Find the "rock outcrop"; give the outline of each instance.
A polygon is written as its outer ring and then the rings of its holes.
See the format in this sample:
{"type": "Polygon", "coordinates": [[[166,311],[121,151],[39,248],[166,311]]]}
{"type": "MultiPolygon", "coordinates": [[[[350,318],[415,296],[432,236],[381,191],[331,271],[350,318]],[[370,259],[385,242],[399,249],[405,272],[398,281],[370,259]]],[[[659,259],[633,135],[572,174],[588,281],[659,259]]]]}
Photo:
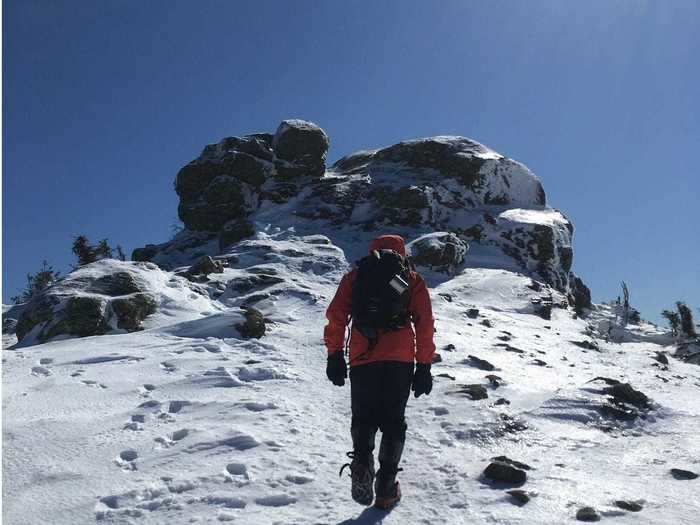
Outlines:
{"type": "MultiPolygon", "coordinates": [[[[218,143],[206,146],[200,156],[181,169],[176,178],[175,187],[180,200],[178,215],[189,231],[219,232],[228,224],[240,223],[256,209],[261,199],[268,198],[276,202],[284,201],[291,194],[297,193],[299,188],[291,187],[299,178],[310,177],[319,178],[325,172],[325,160],[329,142],[325,132],[313,123],[297,120],[288,120],[281,123],[275,135],[261,133],[224,139],[218,143]]],[[[233,228],[246,234],[246,228],[233,228]]]]}
{"type": "Polygon", "coordinates": [[[103,334],[117,330],[132,331],[142,330],[142,322],[156,311],[163,281],[173,280],[182,287],[193,291],[191,283],[181,278],[168,276],[152,263],[137,263],[112,260],[102,260],[82,267],[58,281],[24,306],[16,325],[16,335],[21,346],[44,342],[58,336],[82,337],[103,334]]]}
{"type": "Polygon", "coordinates": [[[461,264],[470,243],[477,253],[482,249],[502,251],[504,261],[563,292],[579,313],[590,307],[590,290],[571,272],[573,224],[559,211],[548,208],[542,183],[526,166],[506,157],[471,139],[449,135],[406,141],[378,150],[362,151],[343,157],[326,170],[325,161],[329,144],[327,134],[315,124],[300,120],[285,120],[274,134],[262,133],[227,138],[204,148],[203,153],[178,172],[175,185],[180,201],[178,213],[186,228],[169,242],[134,250],[133,260],[152,261],[167,269],[190,265],[203,255],[216,255],[255,233],[256,220],[267,226],[271,210],[283,205],[288,223],[306,227],[308,233],[328,228],[356,229],[359,233],[391,230],[436,232],[412,241],[415,263],[448,273],[461,264]]]}

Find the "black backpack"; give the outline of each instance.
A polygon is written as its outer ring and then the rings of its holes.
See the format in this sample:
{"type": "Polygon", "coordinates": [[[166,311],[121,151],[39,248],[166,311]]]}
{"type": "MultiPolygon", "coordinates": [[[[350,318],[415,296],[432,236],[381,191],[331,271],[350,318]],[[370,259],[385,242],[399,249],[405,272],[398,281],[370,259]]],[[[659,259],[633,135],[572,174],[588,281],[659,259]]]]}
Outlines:
{"type": "Polygon", "coordinates": [[[397,252],[387,249],[375,250],[375,251],[357,262],[358,271],[352,287],[352,306],[351,311],[354,327],[371,342],[375,341],[381,331],[397,330],[405,326],[409,319],[409,313],[408,309],[410,300],[409,275],[411,269],[409,261],[397,252]]]}

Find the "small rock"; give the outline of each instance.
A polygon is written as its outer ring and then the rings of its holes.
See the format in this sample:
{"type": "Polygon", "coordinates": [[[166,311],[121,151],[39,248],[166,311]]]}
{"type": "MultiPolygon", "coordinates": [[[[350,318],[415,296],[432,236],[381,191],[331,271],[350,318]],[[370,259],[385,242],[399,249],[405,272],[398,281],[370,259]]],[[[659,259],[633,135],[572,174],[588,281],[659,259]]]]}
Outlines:
{"type": "Polygon", "coordinates": [[[486,319],[484,319],[479,323],[482,325],[489,328],[492,328],[493,326],[490,320],[486,319]]]}
{"type": "Polygon", "coordinates": [[[510,405],[510,401],[508,399],[504,398],[500,398],[496,400],[495,405],[510,405]]]}
{"type": "Polygon", "coordinates": [[[518,489],[510,490],[506,492],[512,497],[512,502],[520,506],[524,505],[530,501],[530,496],[526,491],[518,489]]]}
{"type": "Polygon", "coordinates": [[[538,366],[547,366],[547,364],[545,361],[535,358],[537,359],[533,359],[532,364],[534,364],[538,366]]]}
{"type": "Polygon", "coordinates": [[[488,371],[492,371],[496,369],[494,365],[487,361],[472,355],[468,355],[469,360],[466,363],[479,369],[488,371]]]}
{"type": "Polygon", "coordinates": [[[666,365],[670,364],[669,363],[667,356],[662,352],[657,351],[655,354],[654,359],[660,363],[666,365]]]}
{"type": "Polygon", "coordinates": [[[506,456],[498,456],[491,459],[494,461],[504,463],[515,467],[519,469],[526,470],[532,470],[532,467],[524,463],[511,459],[506,456]]]}
{"type": "Polygon", "coordinates": [[[579,347],[584,349],[591,350],[600,351],[600,349],[597,343],[585,340],[583,341],[569,341],[573,344],[579,347]]]}
{"type": "Polygon", "coordinates": [[[637,512],[642,511],[643,507],[640,503],[632,501],[618,500],[614,502],[616,506],[624,510],[632,512],[637,512]]]}
{"type": "Polygon", "coordinates": [[[477,400],[484,399],[488,398],[488,394],[486,389],[483,385],[475,384],[469,384],[463,386],[458,392],[466,395],[473,400],[477,400]]]}
{"type": "Polygon", "coordinates": [[[524,421],[515,419],[507,414],[503,413],[498,415],[502,422],[502,431],[510,433],[520,432],[528,429],[528,425],[524,421]]]}
{"type": "Polygon", "coordinates": [[[454,380],[457,379],[453,376],[446,373],[442,373],[438,374],[434,377],[442,377],[447,378],[451,380],[454,380]]]}
{"type": "Polygon", "coordinates": [[[509,344],[506,344],[500,343],[495,346],[501,346],[507,351],[520,354],[524,354],[525,352],[524,351],[509,344]]]}
{"type": "Polygon", "coordinates": [[[622,402],[631,404],[639,408],[647,408],[649,405],[649,398],[642,392],[633,388],[629,383],[619,383],[603,389],[605,393],[613,396],[614,400],[617,402],[622,402]]]}
{"type": "Polygon", "coordinates": [[[498,388],[501,384],[502,380],[503,381],[501,377],[494,374],[489,374],[484,377],[489,380],[490,383],[493,388],[498,388]]]}
{"type": "Polygon", "coordinates": [[[261,338],[265,333],[266,329],[264,316],[260,311],[249,306],[245,311],[245,322],[235,325],[243,338],[261,338]]]}
{"type": "Polygon", "coordinates": [[[454,344],[450,343],[451,344],[447,344],[443,349],[445,351],[454,351],[456,347],[455,346],[454,344]]]}
{"type": "Polygon", "coordinates": [[[576,518],[578,521],[593,522],[600,521],[601,518],[598,512],[592,507],[583,507],[577,511],[576,518]]]}
{"type": "Polygon", "coordinates": [[[438,295],[442,297],[448,302],[452,302],[452,295],[448,293],[439,293],[438,295]]]}
{"type": "Polygon", "coordinates": [[[507,463],[499,461],[492,461],[483,472],[484,477],[496,482],[505,483],[515,485],[521,485],[525,483],[527,479],[527,475],[525,471],[507,463]]]}
{"type": "Polygon", "coordinates": [[[224,262],[220,261],[216,261],[206,254],[196,261],[190,268],[188,272],[193,275],[203,275],[205,276],[211,273],[223,273],[224,269],[224,262]]]}
{"type": "Polygon", "coordinates": [[[507,335],[502,335],[497,337],[497,339],[498,339],[505,342],[509,341],[513,338],[511,336],[507,335]]]}
{"type": "Polygon", "coordinates": [[[479,315],[479,310],[475,308],[471,308],[466,311],[466,313],[467,317],[471,319],[476,319],[479,315]]]}
{"type": "Polygon", "coordinates": [[[672,468],[670,471],[673,477],[678,480],[690,480],[698,478],[698,474],[691,471],[676,468],[672,468]]]}

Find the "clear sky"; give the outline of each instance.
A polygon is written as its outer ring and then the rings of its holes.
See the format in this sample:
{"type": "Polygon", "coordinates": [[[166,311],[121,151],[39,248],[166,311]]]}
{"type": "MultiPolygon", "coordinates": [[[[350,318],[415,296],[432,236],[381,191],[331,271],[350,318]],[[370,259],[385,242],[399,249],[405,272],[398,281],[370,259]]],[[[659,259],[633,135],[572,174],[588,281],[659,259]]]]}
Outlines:
{"type": "Polygon", "coordinates": [[[303,118],[317,122],[331,136],[330,162],[355,150],[392,144],[404,139],[441,134],[466,135],[528,165],[543,181],[550,205],[564,211],[576,225],[574,269],[591,286],[595,301],[617,297],[621,279],[630,284],[632,301],[647,318],[658,319],[658,312],[680,298],[700,307],[700,237],[698,230],[700,127],[700,1],[667,1],[408,1],[280,1],[126,0],[94,1],[4,0],[3,5],[3,303],[23,287],[26,272],[37,270],[43,258],[65,271],[73,261],[70,249],[73,236],[82,232],[94,241],[106,237],[128,249],[168,239],[177,217],[173,179],[179,168],[221,137],[275,129],[283,118],[303,118]]]}

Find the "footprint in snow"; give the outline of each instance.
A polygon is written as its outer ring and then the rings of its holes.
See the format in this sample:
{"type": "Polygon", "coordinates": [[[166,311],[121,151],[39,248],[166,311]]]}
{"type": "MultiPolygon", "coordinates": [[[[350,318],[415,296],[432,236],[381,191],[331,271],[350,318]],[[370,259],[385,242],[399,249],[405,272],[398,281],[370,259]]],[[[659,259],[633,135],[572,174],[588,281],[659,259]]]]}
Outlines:
{"type": "Polygon", "coordinates": [[[285,480],[291,483],[299,485],[306,484],[312,482],[315,478],[311,477],[300,475],[286,475],[285,480]]]}
{"type": "Polygon", "coordinates": [[[144,384],[143,386],[139,388],[139,395],[142,397],[149,397],[152,391],[156,389],[155,385],[149,384],[144,384]]]}
{"type": "Polygon", "coordinates": [[[170,361],[164,361],[160,363],[160,364],[163,370],[168,373],[171,373],[177,370],[177,368],[175,364],[170,361]]]}
{"type": "Polygon", "coordinates": [[[186,452],[191,453],[210,450],[221,447],[227,447],[242,451],[257,447],[261,444],[251,435],[240,433],[227,438],[206,442],[195,443],[186,449],[186,452]]]}
{"type": "Polygon", "coordinates": [[[170,402],[168,410],[169,413],[179,413],[183,408],[192,404],[190,401],[184,400],[175,400],[170,402]]]}
{"type": "Polygon", "coordinates": [[[433,407],[429,407],[429,411],[430,410],[437,416],[439,416],[449,414],[449,410],[445,407],[439,406],[435,406],[433,407]]]}
{"type": "Polygon", "coordinates": [[[147,401],[146,401],[138,405],[137,408],[146,409],[151,409],[155,410],[160,408],[161,406],[161,402],[152,399],[147,401]]]}
{"type": "Polygon", "coordinates": [[[180,429],[174,432],[171,436],[171,440],[174,442],[179,441],[183,439],[189,435],[189,429],[185,428],[184,429],[180,429]]]}
{"type": "Polygon", "coordinates": [[[123,430],[128,430],[137,431],[145,429],[143,425],[145,422],[145,414],[135,414],[131,416],[131,420],[124,425],[123,430]]]}
{"type": "Polygon", "coordinates": [[[279,507],[288,505],[296,503],[297,499],[291,496],[284,494],[278,494],[276,495],[272,495],[260,497],[255,499],[255,503],[262,506],[279,507]]]}
{"type": "Polygon", "coordinates": [[[230,495],[226,493],[214,493],[207,496],[203,499],[206,503],[213,505],[219,505],[223,506],[227,508],[233,508],[240,509],[246,507],[246,501],[240,498],[230,495]]]}
{"type": "Polygon", "coordinates": [[[53,358],[49,358],[45,357],[47,358],[42,358],[39,360],[39,364],[42,365],[47,365],[53,363],[54,359],[53,358]]]}
{"type": "Polygon", "coordinates": [[[46,377],[50,375],[51,375],[51,371],[47,368],[43,366],[34,366],[31,370],[31,374],[38,377],[46,377]]]}
{"type": "Polygon", "coordinates": [[[168,437],[158,437],[153,440],[164,448],[168,448],[175,445],[180,441],[189,435],[189,429],[180,429],[174,432],[168,437]]]}
{"type": "Polygon", "coordinates": [[[243,407],[248,410],[254,412],[260,412],[279,408],[273,403],[245,402],[238,405],[243,407]]]}
{"type": "Polygon", "coordinates": [[[81,382],[87,386],[103,388],[104,389],[108,388],[107,386],[94,380],[81,380],[81,382]]]}

